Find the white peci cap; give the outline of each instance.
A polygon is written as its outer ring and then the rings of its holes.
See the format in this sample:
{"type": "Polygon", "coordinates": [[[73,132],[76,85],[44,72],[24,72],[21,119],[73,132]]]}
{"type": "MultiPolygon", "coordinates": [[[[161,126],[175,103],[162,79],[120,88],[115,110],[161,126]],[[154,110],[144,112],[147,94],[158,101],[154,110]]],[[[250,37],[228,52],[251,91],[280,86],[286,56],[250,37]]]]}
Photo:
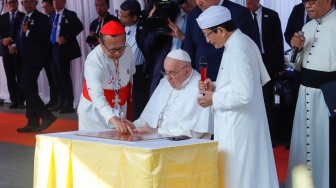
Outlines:
{"type": "Polygon", "coordinates": [[[230,11],[226,8],[222,6],[212,6],[208,8],[203,12],[200,15],[196,20],[198,24],[201,29],[205,29],[213,27],[231,20],[231,15],[230,11]]]}

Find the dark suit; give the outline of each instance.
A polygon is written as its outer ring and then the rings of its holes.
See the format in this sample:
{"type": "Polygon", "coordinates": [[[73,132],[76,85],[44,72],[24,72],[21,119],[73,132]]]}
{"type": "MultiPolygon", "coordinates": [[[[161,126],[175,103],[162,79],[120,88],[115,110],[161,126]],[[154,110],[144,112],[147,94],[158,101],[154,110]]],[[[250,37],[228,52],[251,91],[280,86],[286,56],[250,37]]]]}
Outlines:
{"type": "MultiPolygon", "coordinates": [[[[90,32],[92,31],[97,34],[99,34],[99,31],[101,30],[96,31],[99,23],[99,18],[97,18],[91,22],[90,27],[90,32]]],[[[111,13],[107,13],[107,14],[104,18],[104,20],[103,25],[112,20],[120,23],[120,20],[116,17],[115,16],[110,14],[111,13]]]]}
{"type": "Polygon", "coordinates": [[[172,37],[167,35],[157,35],[153,33],[149,33],[145,41],[145,49],[143,53],[146,59],[146,62],[149,67],[150,71],[151,82],[150,87],[150,95],[152,95],[159,83],[162,77],[161,71],[165,70],[164,69],[164,61],[169,52],[170,52],[172,43],[172,37]]]}
{"type": "MultiPolygon", "coordinates": [[[[20,83],[20,89],[24,94],[26,98],[26,116],[28,119],[28,125],[35,126],[39,125],[40,117],[43,121],[43,119],[49,119],[55,116],[49,111],[46,107],[41,99],[39,95],[37,82],[40,72],[43,68],[45,63],[49,63],[48,58],[48,50],[50,31],[49,21],[47,16],[35,10],[31,15],[27,22],[29,32],[27,37],[22,31],[23,39],[22,37],[23,46],[18,46],[18,53],[23,64],[23,68],[22,79],[20,83]]],[[[21,29],[18,34],[18,38],[20,37],[21,29]]]]}
{"type": "Polygon", "coordinates": [[[271,77],[275,74],[273,73],[279,72],[284,70],[284,51],[283,38],[280,19],[277,12],[274,11],[265,7],[262,7],[262,41],[265,53],[263,55],[263,60],[267,70],[271,77]]]}
{"type": "MultiPolygon", "coordinates": [[[[53,59],[52,70],[54,77],[55,82],[58,95],[58,104],[63,108],[73,108],[73,101],[74,99],[72,82],[70,74],[70,61],[81,56],[81,52],[76,36],[83,30],[83,26],[76,13],[65,8],[63,14],[59,19],[61,19],[60,26],[60,30],[59,37],[63,36],[66,40],[66,43],[60,45],[56,42],[52,47],[52,53],[53,59]]],[[[53,23],[55,15],[50,15],[50,21],[53,23]]]]}
{"type": "Polygon", "coordinates": [[[262,14],[261,25],[262,43],[264,51],[262,54],[262,58],[266,68],[271,78],[271,81],[267,83],[263,86],[263,92],[266,110],[270,129],[271,137],[275,139],[276,133],[276,123],[277,113],[273,109],[273,86],[275,82],[275,74],[279,72],[284,71],[284,53],[283,36],[282,32],[280,19],[277,12],[274,11],[265,7],[261,7],[262,14]]]}
{"type": "MultiPolygon", "coordinates": [[[[217,49],[211,44],[207,43],[203,33],[196,21],[196,19],[203,11],[197,6],[190,14],[189,12],[188,18],[185,36],[183,49],[188,52],[192,60],[193,65],[199,72],[199,60],[201,56],[206,56],[208,64],[207,77],[214,81],[216,80],[217,75],[221,61],[223,53],[224,48],[217,49]]],[[[225,0],[222,5],[223,6],[230,10],[232,19],[237,27],[244,33],[252,39],[258,44],[261,44],[257,40],[257,29],[253,22],[250,12],[247,8],[227,0],[225,0]]]]}
{"type": "MultiPolygon", "coordinates": [[[[57,92],[54,79],[52,72],[51,65],[53,60],[52,58],[51,43],[49,43],[49,54],[48,52],[49,58],[50,63],[46,63],[44,66],[44,67],[48,81],[50,89],[50,97],[49,101],[47,105],[48,108],[54,105],[57,101],[57,92]]],[[[55,16],[55,12],[54,12],[47,16],[50,17],[50,15],[51,15],[55,16]]],[[[51,28],[53,23],[50,20],[50,28],[51,28]]]]}
{"type": "MultiPolygon", "coordinates": [[[[167,35],[153,32],[151,32],[147,20],[140,19],[137,28],[136,38],[137,44],[145,58],[146,64],[147,73],[149,78],[150,86],[150,96],[154,92],[162,77],[161,71],[163,71],[164,67],[164,61],[168,53],[170,52],[172,44],[172,36],[167,35]]],[[[147,18],[150,11],[154,5],[154,0],[148,2],[145,9],[142,14],[142,18],[147,18]]]]}
{"type": "MultiPolygon", "coordinates": [[[[99,17],[97,18],[91,22],[90,27],[89,33],[93,32],[94,33],[97,35],[95,36],[97,39],[98,41],[98,37],[101,27],[103,26],[99,27],[98,27],[100,23],[100,19],[99,17]]],[[[120,20],[118,18],[113,15],[112,15],[108,12],[106,16],[104,17],[103,24],[104,25],[108,22],[113,20],[114,21],[119,22],[120,24],[120,20]]],[[[95,46],[93,43],[91,47],[93,49],[95,46]]],[[[93,42],[94,43],[97,41],[93,42]]]]}
{"type": "MultiPolygon", "coordinates": [[[[24,98],[22,93],[18,91],[19,82],[21,79],[21,65],[19,65],[16,61],[16,54],[11,55],[8,51],[8,47],[1,44],[0,45],[0,55],[3,56],[3,60],[4,70],[6,75],[7,81],[7,85],[11,102],[15,105],[23,104],[24,102],[24,98]]],[[[13,33],[11,35],[10,22],[10,16],[9,12],[6,13],[0,16],[0,38],[1,40],[10,36],[12,39],[11,45],[12,44],[16,43],[17,33],[20,25],[21,25],[20,21],[24,15],[24,13],[17,11],[15,17],[13,33]]]]}
{"type": "Polygon", "coordinates": [[[305,7],[304,7],[303,3],[298,3],[300,4],[295,5],[291,13],[287,23],[286,29],[284,33],[285,39],[288,45],[291,46],[290,42],[295,32],[297,32],[301,30],[304,24],[305,7]]]}

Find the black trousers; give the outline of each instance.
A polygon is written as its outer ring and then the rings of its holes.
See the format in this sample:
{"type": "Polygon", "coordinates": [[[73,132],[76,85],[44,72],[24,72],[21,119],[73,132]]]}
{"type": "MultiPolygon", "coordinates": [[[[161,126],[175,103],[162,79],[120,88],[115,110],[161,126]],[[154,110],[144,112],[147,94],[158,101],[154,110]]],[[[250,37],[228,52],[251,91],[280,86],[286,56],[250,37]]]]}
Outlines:
{"type": "Polygon", "coordinates": [[[290,145],[291,139],[292,130],[294,117],[295,113],[296,103],[297,103],[298,95],[301,79],[301,73],[298,71],[294,70],[293,85],[293,103],[289,108],[287,111],[289,115],[289,119],[288,117],[289,123],[287,124],[282,125],[284,126],[283,131],[284,129],[283,135],[284,133],[284,140],[286,144],[290,145]]]}
{"type": "Polygon", "coordinates": [[[48,81],[50,89],[50,97],[49,102],[54,103],[58,102],[57,101],[57,92],[55,83],[54,78],[52,72],[51,66],[52,58],[50,58],[50,63],[46,63],[44,66],[44,67],[48,81]]]}
{"type": "Polygon", "coordinates": [[[4,69],[6,76],[7,82],[7,86],[11,102],[16,105],[23,104],[25,99],[24,98],[23,94],[19,90],[19,85],[21,78],[22,73],[22,69],[20,61],[17,61],[16,55],[5,54],[3,57],[3,63],[4,69]]]}
{"type": "Polygon", "coordinates": [[[57,102],[62,108],[66,108],[73,107],[73,104],[74,98],[72,80],[70,74],[70,60],[67,60],[61,53],[58,46],[57,42],[52,48],[52,55],[53,59],[51,67],[54,79],[58,97],[57,98],[57,102]]]}
{"type": "Polygon", "coordinates": [[[36,125],[38,123],[39,125],[40,119],[50,118],[53,116],[52,114],[47,108],[41,99],[39,95],[38,89],[38,85],[37,81],[40,74],[40,72],[43,68],[43,65],[32,65],[27,62],[26,61],[24,67],[23,65],[22,79],[20,83],[20,90],[23,92],[26,99],[26,116],[28,120],[28,124],[36,125]]]}
{"type": "Polygon", "coordinates": [[[146,77],[147,73],[146,75],[143,65],[139,65],[137,66],[136,67],[136,72],[133,76],[132,98],[132,119],[133,121],[139,118],[147,103],[149,99],[149,96],[150,84],[147,78],[146,77]]]}
{"type": "Polygon", "coordinates": [[[268,62],[267,54],[261,54],[263,60],[266,68],[268,72],[271,79],[270,81],[265,84],[262,88],[263,92],[263,96],[264,100],[266,113],[268,121],[269,129],[272,142],[272,145],[274,145],[274,140],[276,140],[277,134],[277,128],[274,121],[275,117],[273,105],[274,95],[273,90],[274,92],[273,86],[275,82],[274,72],[271,69],[271,67],[266,66],[270,63],[266,63],[268,62]]]}
{"type": "Polygon", "coordinates": [[[270,80],[269,82],[265,84],[262,88],[263,92],[263,96],[264,100],[266,113],[268,121],[271,138],[272,141],[275,140],[276,136],[276,128],[274,123],[274,119],[273,114],[274,116],[273,101],[273,80],[270,80]]]}

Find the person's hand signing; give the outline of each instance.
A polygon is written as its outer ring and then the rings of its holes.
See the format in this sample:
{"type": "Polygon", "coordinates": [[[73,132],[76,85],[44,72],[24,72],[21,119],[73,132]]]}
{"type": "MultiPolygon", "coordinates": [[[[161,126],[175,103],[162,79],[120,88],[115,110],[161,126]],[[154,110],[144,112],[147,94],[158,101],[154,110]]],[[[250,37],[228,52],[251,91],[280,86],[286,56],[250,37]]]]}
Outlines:
{"type": "Polygon", "coordinates": [[[117,117],[118,116],[114,116],[108,121],[113,124],[115,128],[118,132],[118,133],[123,134],[127,134],[129,131],[132,135],[133,133],[131,127],[125,122],[123,121],[127,121],[122,119],[117,117]]]}

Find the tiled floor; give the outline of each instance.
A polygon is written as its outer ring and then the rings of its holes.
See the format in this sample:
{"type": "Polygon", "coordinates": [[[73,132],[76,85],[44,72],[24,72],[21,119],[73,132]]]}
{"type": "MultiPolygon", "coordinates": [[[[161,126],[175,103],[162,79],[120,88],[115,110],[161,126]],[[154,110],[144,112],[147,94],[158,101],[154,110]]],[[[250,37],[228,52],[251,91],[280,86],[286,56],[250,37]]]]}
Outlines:
{"type": "MultiPolygon", "coordinates": [[[[34,147],[26,146],[15,144],[0,142],[0,188],[29,188],[33,187],[34,163],[34,153],[35,149],[34,147]]],[[[24,114],[26,110],[19,110],[21,109],[13,110],[8,110],[8,104],[3,105],[5,106],[0,106],[0,112],[24,114]]],[[[54,113],[59,119],[77,120],[77,116],[76,113],[70,114],[65,114],[63,115],[58,113],[54,113]]],[[[280,182],[280,188],[284,188],[284,184],[280,182]]]]}
{"type": "Polygon", "coordinates": [[[34,160],[34,152],[35,148],[33,147],[26,146],[15,144],[0,142],[0,188],[28,188],[33,187],[34,160]]]}

